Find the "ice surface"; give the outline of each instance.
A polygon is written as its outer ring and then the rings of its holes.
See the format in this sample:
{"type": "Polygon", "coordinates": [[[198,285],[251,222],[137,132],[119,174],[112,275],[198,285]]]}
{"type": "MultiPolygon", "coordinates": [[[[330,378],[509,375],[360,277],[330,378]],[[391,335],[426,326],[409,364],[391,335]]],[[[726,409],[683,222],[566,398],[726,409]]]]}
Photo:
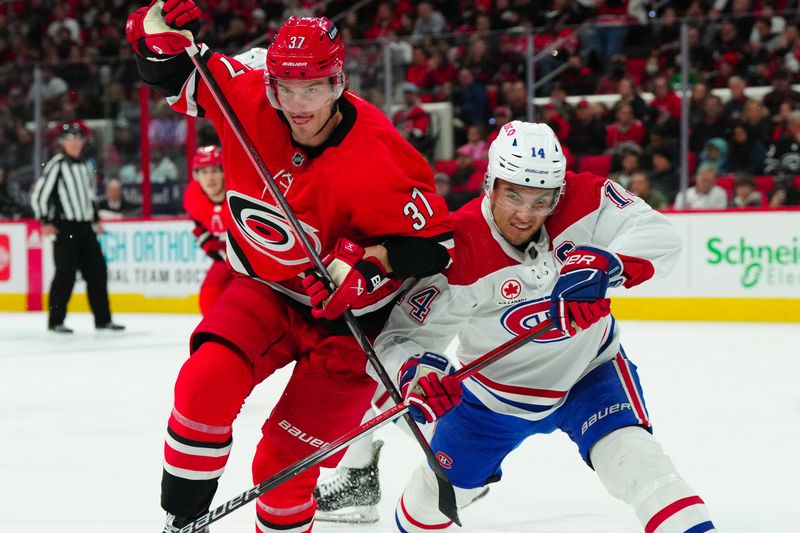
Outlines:
{"type": "MultiPolygon", "coordinates": [[[[0,533],[159,533],[164,515],[158,504],[164,429],[171,405],[172,383],[186,353],[188,335],[200,317],[187,315],[115,315],[115,320],[128,326],[127,333],[94,333],[90,315],[72,313],[66,323],[77,330],[70,338],[47,333],[43,314],[0,314],[0,533]]],[[[622,339],[629,357],[638,365],[655,432],[683,475],[706,501],[721,532],[800,533],[799,447],[800,437],[800,325],[623,322],[622,339]]],[[[462,512],[463,532],[583,533],[637,532],[642,530],[629,507],[611,498],[579,457],[573,444],[562,433],[531,438],[506,460],[503,479],[483,500],[462,512]]],[[[263,422],[288,376],[286,368],[256,389],[235,425],[235,445],[214,504],[218,505],[251,487],[249,462],[263,422]]],[[[382,497],[380,523],[370,527],[318,523],[314,531],[394,532],[393,508],[409,473],[422,459],[412,439],[392,426],[377,432],[386,442],[381,461],[382,497]]],[[[253,504],[229,515],[212,527],[213,533],[253,532],[253,504]]]]}

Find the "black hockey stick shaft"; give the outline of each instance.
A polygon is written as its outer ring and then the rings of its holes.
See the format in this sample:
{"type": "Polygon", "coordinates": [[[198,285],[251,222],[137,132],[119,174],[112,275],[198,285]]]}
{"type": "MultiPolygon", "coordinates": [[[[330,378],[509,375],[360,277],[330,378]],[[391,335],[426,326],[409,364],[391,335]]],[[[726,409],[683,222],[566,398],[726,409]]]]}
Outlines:
{"type": "MultiPolygon", "coordinates": [[[[335,285],[323,262],[271,174],[252,141],[210,71],[197,46],[193,43],[186,50],[194,65],[223,114],[279,209],[285,217],[314,267],[330,286],[335,285]]],[[[454,488],[436,459],[434,454],[417,424],[407,413],[404,417],[412,433],[424,452],[436,475],[439,488],[439,510],[460,527],[454,488]]],[[[348,327],[396,405],[404,400],[378,358],[368,338],[350,310],[343,314],[343,318],[348,327]]]]}
{"type": "MultiPolygon", "coordinates": [[[[205,527],[255,499],[309,468],[315,466],[333,454],[357,440],[385,425],[389,422],[407,413],[409,405],[403,402],[394,406],[343,435],[310,455],[291,465],[255,486],[203,515],[181,529],[178,533],[196,533],[205,527]]],[[[451,376],[455,379],[462,381],[480,370],[504,357],[525,344],[553,329],[553,323],[548,319],[525,333],[515,337],[460,369],[451,376]]]]}
{"type": "Polygon", "coordinates": [[[512,352],[527,343],[554,329],[555,326],[550,317],[528,331],[513,338],[453,373],[451,377],[461,382],[465,379],[480,371],[480,370],[512,352]]]}

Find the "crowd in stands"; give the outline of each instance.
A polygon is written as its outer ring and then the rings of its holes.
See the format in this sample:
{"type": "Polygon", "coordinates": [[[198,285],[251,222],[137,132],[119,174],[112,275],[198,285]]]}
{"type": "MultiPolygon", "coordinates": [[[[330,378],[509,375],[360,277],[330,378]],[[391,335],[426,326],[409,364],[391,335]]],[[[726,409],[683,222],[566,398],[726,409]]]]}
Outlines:
{"type": "MultiPolygon", "coordinates": [[[[548,122],[562,139],[571,169],[605,174],[659,207],[702,208],[797,205],[800,201],[794,176],[800,175],[800,93],[790,87],[800,80],[800,11],[787,0],[685,0],[669,2],[614,0],[459,0],[425,1],[399,0],[369,2],[355,11],[348,1],[198,0],[209,21],[200,29],[199,40],[229,52],[268,42],[286,16],[326,15],[336,21],[348,48],[347,70],[352,87],[383,108],[385,101],[381,43],[388,43],[399,111],[389,117],[408,140],[430,159],[452,209],[479,193],[489,144],[506,121],[527,118],[526,45],[531,34],[535,51],[545,51],[536,60],[536,95],[549,97],[548,104],[536,107],[535,120],[548,122]],[[680,97],[674,90],[680,80],[680,24],[689,20],[690,164],[694,187],[678,198],[680,97]],[[421,104],[450,101],[454,107],[456,150],[453,161],[433,161],[433,150],[440,132],[421,104]],[[620,95],[613,105],[583,99],[572,105],[567,96],[592,94],[620,95]],[[746,87],[770,86],[763,99],[747,98],[746,87]],[[729,88],[731,97],[723,99],[710,91],[729,88]]],[[[43,114],[47,123],[108,118],[114,126],[109,142],[92,144],[100,176],[134,183],[138,175],[140,121],[136,70],[123,32],[127,15],[145,0],[6,0],[0,3],[0,216],[25,216],[14,181],[33,160],[33,64],[41,65],[43,114]]],[[[186,123],[155,99],[148,136],[156,149],[152,162],[165,183],[186,177],[177,155],[185,149],[186,123]]]]}

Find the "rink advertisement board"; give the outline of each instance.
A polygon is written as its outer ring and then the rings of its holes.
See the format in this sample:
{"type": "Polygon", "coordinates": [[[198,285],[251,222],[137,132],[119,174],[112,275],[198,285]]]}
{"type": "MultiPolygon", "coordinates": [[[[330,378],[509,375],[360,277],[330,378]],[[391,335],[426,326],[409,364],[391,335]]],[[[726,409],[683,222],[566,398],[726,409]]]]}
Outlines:
{"type": "Polygon", "coordinates": [[[29,284],[28,273],[28,260],[27,223],[1,223],[0,228],[0,310],[25,310],[27,306],[27,297],[29,284]]]}
{"type": "MultiPolygon", "coordinates": [[[[667,213],[668,217],[684,239],[684,248],[674,271],[666,277],[632,289],[614,289],[612,311],[620,319],[667,320],[800,321],[800,211],[749,211],[733,212],[667,213]]],[[[109,285],[113,312],[197,312],[197,291],[211,262],[193,241],[191,221],[174,220],[107,222],[100,242],[108,263],[109,285]]],[[[0,310],[46,309],[47,292],[53,272],[51,241],[41,243],[36,223],[0,223],[0,310]]],[[[78,281],[70,310],[88,310],[83,282],[78,281]]]]}
{"type": "MultiPolygon", "coordinates": [[[[192,232],[193,222],[173,219],[152,221],[104,221],[105,232],[98,237],[107,264],[109,294],[113,311],[128,312],[197,312],[197,291],[212,261],[197,246],[192,232]]],[[[43,249],[43,273],[48,286],[53,275],[52,242],[47,242],[43,249]]],[[[85,283],[79,277],[74,293],[82,295],[70,301],[70,310],[88,310],[85,294],[85,283]]]]}
{"type": "Polygon", "coordinates": [[[651,319],[781,321],[800,321],[800,211],[749,211],[733,212],[671,213],[667,215],[684,239],[684,250],[674,271],[665,278],[655,280],[631,290],[619,289],[614,292],[614,312],[621,317],[651,319]]]}

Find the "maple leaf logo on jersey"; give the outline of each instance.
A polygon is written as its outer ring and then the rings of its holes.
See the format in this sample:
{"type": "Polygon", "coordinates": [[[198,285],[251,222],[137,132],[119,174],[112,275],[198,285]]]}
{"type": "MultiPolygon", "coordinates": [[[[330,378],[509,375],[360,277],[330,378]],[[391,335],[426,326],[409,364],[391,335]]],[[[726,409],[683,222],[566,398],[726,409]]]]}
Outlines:
{"type": "MultiPolygon", "coordinates": [[[[310,262],[301,244],[295,236],[290,225],[278,208],[251,197],[242,194],[236,191],[228,191],[227,196],[232,219],[238,230],[252,248],[284,265],[297,265],[310,262]]],[[[311,241],[318,254],[322,250],[317,229],[301,221],[302,227],[311,241]]]]}
{"type": "Polygon", "coordinates": [[[521,285],[518,280],[514,279],[509,279],[502,284],[500,291],[501,297],[507,300],[511,300],[515,299],[519,297],[521,293],[521,285]]]}

